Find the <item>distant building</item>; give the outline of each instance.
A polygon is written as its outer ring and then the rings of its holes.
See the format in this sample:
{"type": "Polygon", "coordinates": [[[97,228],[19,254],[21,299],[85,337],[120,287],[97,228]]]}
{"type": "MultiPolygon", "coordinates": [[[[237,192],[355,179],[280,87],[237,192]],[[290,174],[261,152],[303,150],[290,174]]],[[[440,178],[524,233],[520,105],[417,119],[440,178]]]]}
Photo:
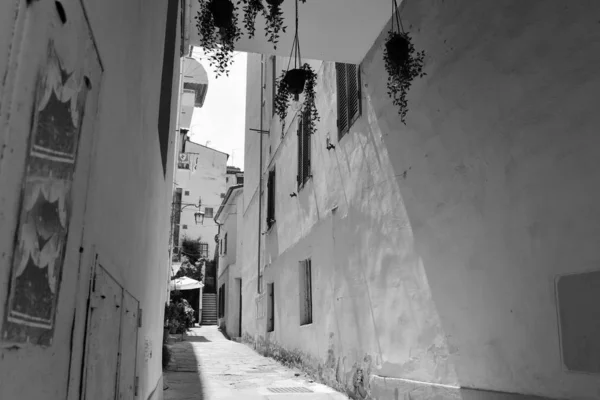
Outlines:
{"type": "Polygon", "coordinates": [[[242,288],[241,271],[237,264],[239,248],[238,243],[241,239],[243,216],[243,184],[230,186],[213,220],[220,226],[219,241],[218,295],[218,322],[221,328],[225,330],[230,337],[241,337],[241,292],[242,288]]]}
{"type": "Polygon", "coordinates": [[[177,171],[175,176],[174,205],[174,259],[181,259],[181,242],[185,237],[201,241],[201,254],[195,256],[209,259],[213,258],[216,244],[215,239],[218,232],[218,227],[213,218],[222,201],[226,188],[226,165],[229,155],[220,151],[189,141],[184,142],[183,151],[178,155],[179,159],[177,171]]]}
{"type": "Polygon", "coordinates": [[[243,185],[244,181],[244,174],[242,170],[238,167],[228,166],[227,168],[226,183],[226,189],[228,189],[233,186],[238,185],[243,185]]]}

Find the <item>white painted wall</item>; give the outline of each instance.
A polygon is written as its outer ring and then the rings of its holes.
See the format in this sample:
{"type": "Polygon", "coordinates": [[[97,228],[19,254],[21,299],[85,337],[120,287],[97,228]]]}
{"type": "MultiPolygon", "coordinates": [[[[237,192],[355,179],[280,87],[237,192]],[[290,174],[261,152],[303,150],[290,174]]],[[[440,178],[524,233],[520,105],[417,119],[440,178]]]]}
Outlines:
{"type": "MultiPolygon", "coordinates": [[[[182,188],[182,204],[193,203],[197,205],[200,197],[202,200],[202,206],[200,211],[204,212],[207,207],[212,209],[215,216],[222,201],[221,194],[226,192],[226,185],[225,178],[228,155],[205,146],[188,141],[185,145],[185,151],[189,153],[198,154],[198,170],[193,174],[189,173],[192,170],[178,169],[175,181],[175,188],[182,188]],[[185,191],[189,191],[189,195],[185,195],[185,191]]],[[[216,244],[215,237],[218,232],[218,227],[213,218],[205,218],[203,223],[195,223],[194,213],[200,212],[197,207],[190,206],[184,208],[181,213],[180,232],[180,241],[186,235],[194,240],[200,237],[202,241],[209,244],[209,259],[213,259],[216,244]],[[183,225],[187,225],[187,229],[183,229],[183,225]]]]}
{"type": "MultiPolygon", "coordinates": [[[[561,361],[554,283],[557,275],[595,270],[599,253],[593,239],[600,230],[597,214],[598,193],[594,188],[598,179],[597,96],[600,83],[595,65],[600,65],[600,37],[597,28],[598,6],[589,3],[539,2],[480,2],[467,8],[459,3],[404,2],[403,23],[415,38],[416,49],[426,49],[426,77],[415,81],[409,95],[410,109],[405,127],[386,93],[386,75],[382,59],[384,32],[362,63],[362,116],[342,140],[337,140],[334,64],[324,63],[319,71],[318,104],[322,119],[312,140],[314,177],[295,199],[288,196],[296,188],[296,138],[294,122],[279,144],[280,125],[271,126],[272,158],[264,148],[265,164],[277,166],[276,225],[264,238],[265,283],[276,282],[276,331],[266,334],[266,318],[256,318],[256,293],[258,133],[246,133],[244,245],[244,332],[290,349],[298,349],[320,366],[323,376],[351,388],[354,368],[361,367],[373,375],[559,398],[594,399],[600,392],[600,384],[596,376],[566,372],[561,361]],[[314,324],[298,327],[297,261],[310,256],[313,260],[314,324]],[[325,147],[328,132],[337,149],[328,152],[325,147]]],[[[258,128],[260,107],[260,56],[248,56],[247,127],[258,128]]],[[[269,127],[270,88],[266,88],[264,122],[269,127]]]]}
{"type": "MultiPolygon", "coordinates": [[[[139,399],[162,399],[162,378],[161,357],[163,314],[165,297],[169,223],[167,210],[171,201],[173,135],[165,174],[163,170],[158,141],[157,124],[166,18],[166,3],[158,0],[123,2],[112,0],[96,2],[84,0],[84,4],[103,67],[102,79],[91,82],[99,94],[97,113],[93,116],[95,130],[87,132],[94,138],[91,153],[81,159],[81,176],[89,182],[87,193],[74,193],[74,209],[81,211],[82,219],[72,221],[70,233],[74,239],[70,254],[71,260],[64,272],[57,319],[56,341],[49,347],[0,345],[0,399],[78,399],[90,272],[96,252],[106,269],[132,295],[138,299],[143,310],[143,325],[139,332],[137,370],[140,380],[139,399]],[[77,253],[80,245],[84,253],[77,253]]],[[[28,64],[17,64],[14,57],[24,48],[33,49],[31,38],[21,41],[23,18],[42,7],[48,8],[48,15],[58,21],[53,2],[10,2],[0,4],[0,73],[9,80],[26,65],[36,69],[39,53],[27,58],[28,64]]],[[[0,248],[0,309],[4,310],[12,242],[19,192],[3,185],[0,189],[0,248]]],[[[6,147],[0,158],[0,172],[3,177],[13,176],[16,183],[21,178],[28,131],[6,140],[6,103],[2,102],[2,126],[0,140],[6,147]]],[[[19,87],[19,95],[30,99],[12,116],[29,118],[33,92],[33,81],[19,87]]],[[[74,0],[62,0],[70,24],[83,23],[83,19],[76,19],[74,10],[81,2],[74,0]]],[[[176,119],[178,60],[174,59],[174,74],[171,118],[176,119]]]]}
{"type": "Polygon", "coordinates": [[[219,319],[219,325],[225,326],[226,331],[230,337],[239,337],[239,288],[236,279],[241,279],[241,272],[237,263],[240,246],[242,223],[242,198],[243,189],[239,188],[232,191],[230,196],[219,217],[221,223],[220,242],[224,244],[225,236],[227,233],[227,253],[223,252],[225,246],[221,249],[219,257],[219,266],[218,289],[225,283],[225,316],[219,319]]]}

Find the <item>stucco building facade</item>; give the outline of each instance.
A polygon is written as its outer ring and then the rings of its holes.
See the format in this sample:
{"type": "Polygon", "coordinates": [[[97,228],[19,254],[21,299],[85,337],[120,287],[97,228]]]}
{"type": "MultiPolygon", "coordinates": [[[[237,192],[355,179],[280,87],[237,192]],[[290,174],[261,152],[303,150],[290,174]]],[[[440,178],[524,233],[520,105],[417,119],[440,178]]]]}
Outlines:
{"type": "Polygon", "coordinates": [[[217,296],[218,300],[218,325],[226,332],[230,338],[240,338],[242,334],[242,283],[240,265],[242,261],[238,254],[241,248],[243,215],[243,185],[234,185],[229,188],[221,205],[215,216],[214,221],[220,226],[219,235],[219,248],[217,296]]]}
{"type": "Polygon", "coordinates": [[[600,79],[595,66],[600,64],[600,35],[595,17],[600,7],[593,3],[537,2],[459,2],[403,1],[400,15],[418,50],[426,50],[424,77],[415,80],[408,97],[409,111],[405,126],[387,94],[383,50],[388,24],[360,64],[360,115],[343,135],[339,131],[337,66],[332,62],[309,62],[318,73],[317,105],[321,118],[310,138],[310,177],[298,188],[298,113],[291,110],[284,124],[272,115],[272,81],[288,64],[286,57],[273,60],[267,56],[249,54],[243,204],[242,249],[238,260],[243,286],[243,336],[262,351],[298,356],[323,379],[361,399],[427,398],[460,399],[525,399],[526,394],[555,399],[592,400],[600,394],[597,356],[600,329],[597,323],[599,285],[598,250],[594,240],[600,229],[597,216],[600,193],[594,187],[599,178],[597,95],[600,79]],[[274,212],[268,209],[270,192],[274,198],[274,212]],[[272,212],[272,226],[266,222],[272,212]]]}
{"type": "Polygon", "coordinates": [[[182,53],[180,3],[153,0],[132,2],[63,0],[59,1],[8,1],[0,3],[0,222],[0,399],[53,399],[162,398],[161,348],[164,303],[167,295],[168,273],[169,210],[172,189],[180,57],[182,53]]]}
{"type": "Polygon", "coordinates": [[[178,237],[174,247],[179,247],[184,237],[201,241],[203,248],[202,257],[209,259],[214,259],[216,243],[215,239],[218,232],[218,226],[214,221],[215,214],[222,201],[226,191],[226,165],[229,155],[214,149],[187,140],[183,146],[183,152],[179,154],[180,158],[174,184],[176,197],[181,199],[181,208],[179,226],[175,228],[175,233],[178,237]]]}

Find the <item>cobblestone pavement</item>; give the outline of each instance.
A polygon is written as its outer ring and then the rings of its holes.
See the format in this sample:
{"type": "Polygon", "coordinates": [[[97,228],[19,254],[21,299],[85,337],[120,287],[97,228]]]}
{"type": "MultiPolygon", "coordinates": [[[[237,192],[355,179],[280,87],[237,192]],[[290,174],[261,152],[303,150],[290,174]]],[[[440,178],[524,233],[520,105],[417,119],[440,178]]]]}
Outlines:
{"type": "Polygon", "coordinates": [[[172,360],[164,375],[166,389],[164,395],[164,400],[247,400],[263,399],[272,400],[347,400],[348,397],[326,386],[304,379],[299,371],[287,368],[273,360],[262,356],[244,344],[226,339],[216,326],[205,326],[192,329],[185,341],[168,345],[172,351],[172,360]]]}

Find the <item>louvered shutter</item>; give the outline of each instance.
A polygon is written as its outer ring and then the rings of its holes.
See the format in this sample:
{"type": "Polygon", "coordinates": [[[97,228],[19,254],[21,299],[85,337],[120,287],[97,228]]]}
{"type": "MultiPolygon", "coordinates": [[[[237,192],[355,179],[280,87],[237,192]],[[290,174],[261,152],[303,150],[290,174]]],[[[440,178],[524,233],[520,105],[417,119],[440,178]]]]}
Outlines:
{"type": "Polygon", "coordinates": [[[348,128],[348,115],[347,111],[348,107],[347,84],[346,68],[346,64],[340,63],[336,63],[337,96],[338,104],[337,108],[338,114],[338,126],[339,138],[341,138],[346,132],[348,128]]]}
{"type": "Polygon", "coordinates": [[[309,258],[306,262],[306,266],[305,270],[306,276],[306,313],[305,317],[306,323],[312,323],[312,292],[311,265],[311,261],[309,258]]]}
{"type": "Polygon", "coordinates": [[[310,113],[304,112],[302,120],[302,134],[303,148],[302,152],[303,160],[303,174],[302,176],[304,184],[308,180],[310,175],[311,159],[311,143],[310,120],[310,113]]]}
{"type": "Polygon", "coordinates": [[[346,64],[347,78],[347,83],[348,91],[347,89],[348,115],[348,127],[350,127],[356,120],[360,114],[360,88],[359,81],[360,77],[358,65],[346,64]]]}
{"type": "Polygon", "coordinates": [[[297,182],[299,188],[302,185],[303,181],[303,143],[302,126],[303,120],[299,117],[298,124],[297,132],[298,140],[298,161],[297,178],[297,182]]]}

